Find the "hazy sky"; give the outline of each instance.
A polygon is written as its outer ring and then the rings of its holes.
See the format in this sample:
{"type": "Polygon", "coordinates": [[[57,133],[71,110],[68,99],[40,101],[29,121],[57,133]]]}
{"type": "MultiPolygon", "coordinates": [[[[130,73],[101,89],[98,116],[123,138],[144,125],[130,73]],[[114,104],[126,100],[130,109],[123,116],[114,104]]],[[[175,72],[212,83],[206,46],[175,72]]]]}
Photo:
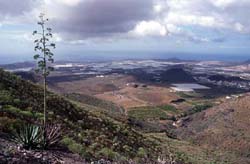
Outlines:
{"type": "Polygon", "coordinates": [[[50,24],[55,34],[54,38],[57,43],[56,55],[61,56],[76,54],[80,55],[86,52],[97,51],[118,51],[116,52],[129,51],[169,52],[193,53],[203,55],[215,55],[219,54],[238,55],[249,55],[250,49],[250,0],[0,0],[0,56],[4,59],[25,58],[33,54],[33,36],[31,35],[33,30],[39,29],[36,23],[39,13],[44,11],[50,20],[50,24]]]}

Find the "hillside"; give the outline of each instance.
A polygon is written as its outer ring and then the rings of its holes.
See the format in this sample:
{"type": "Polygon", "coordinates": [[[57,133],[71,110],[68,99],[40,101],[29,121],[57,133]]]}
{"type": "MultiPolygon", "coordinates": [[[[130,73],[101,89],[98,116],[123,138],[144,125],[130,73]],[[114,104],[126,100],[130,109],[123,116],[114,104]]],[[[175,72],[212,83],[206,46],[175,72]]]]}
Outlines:
{"type": "Polygon", "coordinates": [[[249,117],[250,118],[250,95],[245,95],[245,96],[238,98],[228,100],[224,103],[204,111],[185,118],[177,122],[178,126],[176,133],[179,139],[190,141],[204,149],[215,152],[217,155],[216,159],[227,161],[226,163],[235,163],[246,164],[250,163],[250,137],[249,139],[250,133],[249,129],[250,125],[249,117]]]}
{"type": "MultiPolygon", "coordinates": [[[[107,116],[96,110],[91,110],[91,105],[80,105],[63,97],[62,97],[50,92],[48,100],[48,110],[50,122],[62,124],[65,129],[66,129],[63,141],[64,146],[68,147],[69,151],[75,153],[79,154],[86,160],[91,161],[103,158],[115,161],[125,161],[131,159],[142,161],[144,157],[148,160],[155,161],[161,152],[159,145],[153,140],[146,137],[142,134],[134,130],[125,123],[107,116]]],[[[10,73],[0,70],[0,133],[8,136],[13,128],[22,122],[39,122],[42,116],[42,88],[30,82],[28,82],[10,73]]],[[[0,153],[6,151],[1,149],[0,153]]]]}
{"type": "Polygon", "coordinates": [[[110,112],[114,113],[118,112],[116,113],[123,114],[124,112],[124,110],[122,108],[111,102],[105,101],[92,96],[82,94],[72,93],[71,94],[67,94],[64,96],[70,99],[74,100],[78,102],[80,102],[84,104],[92,105],[93,106],[97,106],[107,111],[110,110],[110,112]]]}
{"type": "Polygon", "coordinates": [[[36,64],[33,62],[19,62],[21,63],[7,64],[0,65],[0,67],[8,70],[9,69],[17,70],[20,69],[27,68],[31,68],[35,67],[36,64]]]}
{"type": "MultiPolygon", "coordinates": [[[[136,108],[126,113],[123,108],[110,102],[86,95],[82,94],[71,93],[63,96],[49,91],[48,101],[49,121],[55,123],[60,123],[64,129],[64,137],[58,149],[59,150],[48,150],[46,155],[52,154],[51,160],[59,155],[65,163],[86,163],[102,159],[114,162],[125,163],[131,160],[135,163],[157,163],[158,157],[164,158],[166,164],[170,161],[176,161],[177,164],[209,164],[213,163],[224,164],[232,164],[236,163],[247,164],[250,162],[250,139],[249,124],[250,112],[250,96],[246,95],[242,97],[230,99],[219,105],[211,106],[206,106],[206,102],[197,102],[189,100],[189,103],[199,104],[184,112],[176,106],[167,105],[136,108]]],[[[27,81],[11,73],[0,70],[0,163],[9,163],[5,161],[15,159],[24,160],[23,163],[43,163],[30,154],[23,155],[22,153],[14,151],[17,145],[10,140],[12,131],[22,123],[41,123],[42,115],[42,107],[43,89],[39,86],[29,81],[27,81]]]]}
{"type": "Polygon", "coordinates": [[[162,73],[162,78],[163,76],[162,80],[165,82],[172,83],[189,83],[196,82],[195,80],[190,73],[186,71],[182,68],[174,68],[167,70],[162,73]]]}

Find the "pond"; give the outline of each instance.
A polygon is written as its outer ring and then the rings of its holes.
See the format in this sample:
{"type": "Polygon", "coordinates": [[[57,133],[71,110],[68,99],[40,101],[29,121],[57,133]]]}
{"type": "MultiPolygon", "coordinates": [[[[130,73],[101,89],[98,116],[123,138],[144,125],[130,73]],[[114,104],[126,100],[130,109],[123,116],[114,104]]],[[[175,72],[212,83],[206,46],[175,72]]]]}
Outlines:
{"type": "Polygon", "coordinates": [[[202,85],[194,83],[182,83],[180,84],[171,84],[175,87],[170,87],[174,90],[177,91],[190,92],[195,90],[196,89],[210,89],[209,87],[202,85]]]}

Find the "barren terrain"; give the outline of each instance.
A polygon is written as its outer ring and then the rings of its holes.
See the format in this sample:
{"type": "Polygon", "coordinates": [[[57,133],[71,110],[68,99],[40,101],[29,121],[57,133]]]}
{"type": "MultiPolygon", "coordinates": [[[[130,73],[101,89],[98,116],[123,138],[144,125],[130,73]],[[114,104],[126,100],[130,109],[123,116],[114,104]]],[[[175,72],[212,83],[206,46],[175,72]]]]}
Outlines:
{"type": "Polygon", "coordinates": [[[147,106],[156,106],[161,105],[168,104],[173,100],[177,99],[179,97],[178,96],[172,93],[170,89],[162,87],[153,86],[141,87],[141,86],[134,88],[136,87],[131,86],[127,86],[119,90],[118,90],[114,92],[107,92],[100,94],[94,95],[97,97],[106,100],[111,101],[120,105],[127,109],[129,108],[147,106]]]}

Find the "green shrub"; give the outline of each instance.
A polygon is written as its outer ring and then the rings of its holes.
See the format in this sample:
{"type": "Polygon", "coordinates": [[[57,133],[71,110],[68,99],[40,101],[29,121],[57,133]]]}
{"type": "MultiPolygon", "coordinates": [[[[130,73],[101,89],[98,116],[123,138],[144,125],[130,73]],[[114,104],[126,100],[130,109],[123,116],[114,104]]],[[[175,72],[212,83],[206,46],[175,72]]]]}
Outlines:
{"type": "Polygon", "coordinates": [[[85,150],[82,145],[81,145],[77,143],[74,143],[68,146],[69,150],[75,153],[77,153],[82,156],[84,156],[85,152],[85,150]]]}
{"type": "Polygon", "coordinates": [[[88,152],[86,152],[86,148],[82,145],[78,143],[71,138],[67,137],[66,137],[60,142],[63,144],[66,146],[67,146],[68,149],[74,153],[76,153],[82,156],[86,156],[84,155],[88,152]]]}
{"type": "Polygon", "coordinates": [[[140,147],[137,152],[137,156],[143,158],[147,156],[147,153],[145,149],[141,147],[140,147]]]}
{"type": "Polygon", "coordinates": [[[17,108],[10,105],[6,105],[4,106],[3,107],[3,111],[12,113],[13,114],[20,114],[21,110],[17,108]]]}
{"type": "Polygon", "coordinates": [[[199,104],[197,105],[196,105],[190,110],[185,113],[187,115],[189,115],[203,111],[213,106],[210,104],[199,104]]]}
{"type": "Polygon", "coordinates": [[[130,109],[132,110],[128,111],[128,115],[131,117],[133,117],[139,120],[157,119],[163,120],[168,119],[168,117],[164,111],[158,108],[156,108],[152,107],[153,108],[140,108],[130,109]]]}
{"type": "Polygon", "coordinates": [[[43,119],[43,114],[38,112],[32,112],[33,117],[37,118],[41,120],[43,119]]]}
{"type": "Polygon", "coordinates": [[[13,119],[6,117],[0,117],[0,131],[7,132],[7,133],[12,132],[14,131],[17,126],[23,123],[21,120],[17,119],[13,119]]]}
{"type": "Polygon", "coordinates": [[[66,137],[62,139],[61,143],[65,145],[66,146],[73,144],[75,141],[72,139],[68,137],[66,137]]]}
{"type": "Polygon", "coordinates": [[[35,118],[33,119],[37,118],[38,118],[38,119],[43,117],[43,114],[38,112],[34,112],[26,110],[22,110],[11,105],[7,105],[3,106],[3,107],[2,111],[5,112],[12,114],[18,117],[35,118]]]}
{"type": "Polygon", "coordinates": [[[131,153],[132,149],[130,146],[126,145],[125,145],[122,147],[124,151],[124,153],[129,154],[131,153]]]}
{"type": "Polygon", "coordinates": [[[98,156],[101,158],[105,157],[106,158],[111,160],[115,160],[119,159],[120,156],[119,153],[115,152],[111,149],[107,148],[105,148],[101,149],[98,153],[98,156]]]}
{"type": "Polygon", "coordinates": [[[20,105],[21,104],[21,100],[19,99],[14,99],[13,102],[15,105],[20,105]]]}
{"type": "Polygon", "coordinates": [[[196,112],[200,112],[207,109],[208,108],[212,107],[212,105],[210,104],[199,104],[201,105],[197,105],[192,109],[196,112]]]}
{"type": "Polygon", "coordinates": [[[89,149],[92,151],[96,151],[94,150],[98,149],[99,146],[101,146],[97,143],[95,142],[89,146],[89,149]]]}
{"type": "Polygon", "coordinates": [[[178,113],[178,108],[177,110],[174,106],[170,105],[166,105],[162,106],[159,106],[159,108],[163,110],[168,112],[169,110],[169,112],[178,113]]]}
{"type": "Polygon", "coordinates": [[[0,93],[0,106],[2,104],[3,105],[12,103],[13,99],[13,98],[10,93],[11,92],[9,92],[5,90],[1,90],[0,93]]]}
{"type": "Polygon", "coordinates": [[[28,117],[33,117],[33,113],[29,111],[20,111],[20,115],[21,114],[28,117]]]}

